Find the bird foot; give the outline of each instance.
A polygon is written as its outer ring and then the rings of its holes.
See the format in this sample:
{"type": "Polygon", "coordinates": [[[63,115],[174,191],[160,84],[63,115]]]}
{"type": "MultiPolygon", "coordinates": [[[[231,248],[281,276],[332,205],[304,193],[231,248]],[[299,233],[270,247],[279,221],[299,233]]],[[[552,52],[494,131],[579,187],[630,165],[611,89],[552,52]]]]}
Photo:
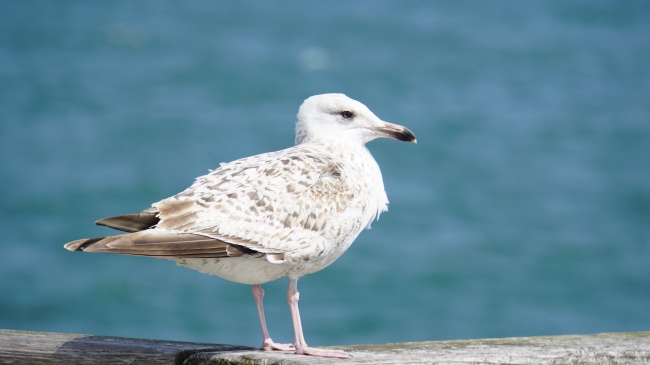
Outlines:
{"type": "Polygon", "coordinates": [[[295,351],[295,348],[293,344],[284,344],[276,343],[270,339],[266,339],[268,340],[264,340],[261,350],[268,351],[295,351]]]}
{"type": "Polygon", "coordinates": [[[352,357],[346,352],[341,350],[324,349],[308,347],[306,346],[296,350],[295,354],[300,354],[304,355],[331,358],[335,358],[348,359],[352,357]]]}
{"type": "Polygon", "coordinates": [[[323,349],[304,346],[298,350],[295,344],[284,344],[276,343],[270,339],[266,339],[263,343],[261,350],[268,351],[285,351],[308,356],[313,356],[331,358],[336,358],[347,359],[352,357],[349,354],[341,350],[337,350],[323,349]]]}

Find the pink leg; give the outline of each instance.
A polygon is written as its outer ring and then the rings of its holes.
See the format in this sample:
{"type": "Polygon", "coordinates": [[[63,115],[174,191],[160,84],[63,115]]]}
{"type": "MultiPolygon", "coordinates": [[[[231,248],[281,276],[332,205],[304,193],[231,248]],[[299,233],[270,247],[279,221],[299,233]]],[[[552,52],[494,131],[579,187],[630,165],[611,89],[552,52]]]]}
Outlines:
{"type": "Polygon", "coordinates": [[[271,351],[269,350],[289,351],[293,351],[294,349],[293,345],[287,344],[278,344],[273,341],[270,336],[267,329],[264,312],[263,303],[264,291],[260,285],[256,284],[252,286],[253,297],[255,301],[261,325],[263,336],[263,343],[261,347],[262,350],[271,351]]]}
{"type": "Polygon", "coordinates": [[[287,294],[289,304],[294,327],[295,337],[295,349],[296,354],[336,358],[351,358],[345,351],[337,350],[328,350],[308,347],[305,341],[302,328],[298,305],[299,297],[299,293],[297,290],[297,278],[290,278],[287,294]]]}

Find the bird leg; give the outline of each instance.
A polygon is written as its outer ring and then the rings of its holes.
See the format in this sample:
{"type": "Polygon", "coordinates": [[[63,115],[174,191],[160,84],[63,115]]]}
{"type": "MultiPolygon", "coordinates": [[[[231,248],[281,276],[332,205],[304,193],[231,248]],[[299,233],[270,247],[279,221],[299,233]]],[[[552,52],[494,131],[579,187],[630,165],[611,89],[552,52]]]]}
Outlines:
{"type": "Polygon", "coordinates": [[[294,345],[296,354],[336,358],[350,358],[351,356],[344,351],[340,350],[331,350],[308,347],[305,341],[302,328],[298,305],[299,297],[299,293],[297,290],[297,278],[290,278],[287,292],[287,296],[289,304],[294,327],[295,339],[294,345]]]}
{"type": "Polygon", "coordinates": [[[262,350],[270,351],[274,350],[285,351],[292,351],[296,349],[290,344],[279,344],[274,342],[271,338],[268,332],[265,319],[263,304],[264,291],[258,283],[252,286],[253,297],[255,301],[259,317],[263,335],[263,343],[261,347],[262,350]]]}

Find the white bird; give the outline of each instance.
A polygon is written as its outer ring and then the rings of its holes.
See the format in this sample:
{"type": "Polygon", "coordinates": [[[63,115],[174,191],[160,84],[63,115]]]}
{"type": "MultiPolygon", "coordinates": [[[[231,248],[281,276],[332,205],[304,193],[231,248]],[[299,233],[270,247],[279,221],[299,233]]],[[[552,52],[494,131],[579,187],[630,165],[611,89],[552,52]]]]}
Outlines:
{"type": "Polygon", "coordinates": [[[287,149],[253,156],[222,164],[219,168],[199,178],[183,192],[155,203],[143,212],[101,219],[95,223],[131,233],[112,236],[77,240],[64,245],[67,250],[148,256],[174,260],[180,265],[235,282],[251,284],[263,334],[262,350],[293,351],[298,354],[344,358],[350,357],[346,352],[308,347],[304,339],[298,307],[297,279],[301,276],[319,271],[332,263],[346,251],[362,230],[387,209],[388,201],[379,167],[365,146],[368,141],[383,137],[415,143],[417,139],[410,130],[402,126],[382,121],[363,104],[342,94],[323,94],[307,98],[299,109],[296,127],[296,145],[287,149]],[[294,327],[295,342],[291,345],[275,343],[269,335],[264,317],[262,284],[285,276],[290,277],[287,295],[294,327]]]}

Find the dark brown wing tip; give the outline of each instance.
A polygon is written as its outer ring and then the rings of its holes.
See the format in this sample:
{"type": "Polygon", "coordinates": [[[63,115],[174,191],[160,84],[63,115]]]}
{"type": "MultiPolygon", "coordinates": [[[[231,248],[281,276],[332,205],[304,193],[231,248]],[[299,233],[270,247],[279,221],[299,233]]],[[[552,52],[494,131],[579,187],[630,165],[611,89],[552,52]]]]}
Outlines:
{"type": "Polygon", "coordinates": [[[101,219],[95,222],[95,224],[105,226],[119,230],[132,233],[148,229],[156,225],[159,221],[159,219],[156,212],[152,212],[144,211],[144,212],[132,214],[128,214],[101,219]]]}

